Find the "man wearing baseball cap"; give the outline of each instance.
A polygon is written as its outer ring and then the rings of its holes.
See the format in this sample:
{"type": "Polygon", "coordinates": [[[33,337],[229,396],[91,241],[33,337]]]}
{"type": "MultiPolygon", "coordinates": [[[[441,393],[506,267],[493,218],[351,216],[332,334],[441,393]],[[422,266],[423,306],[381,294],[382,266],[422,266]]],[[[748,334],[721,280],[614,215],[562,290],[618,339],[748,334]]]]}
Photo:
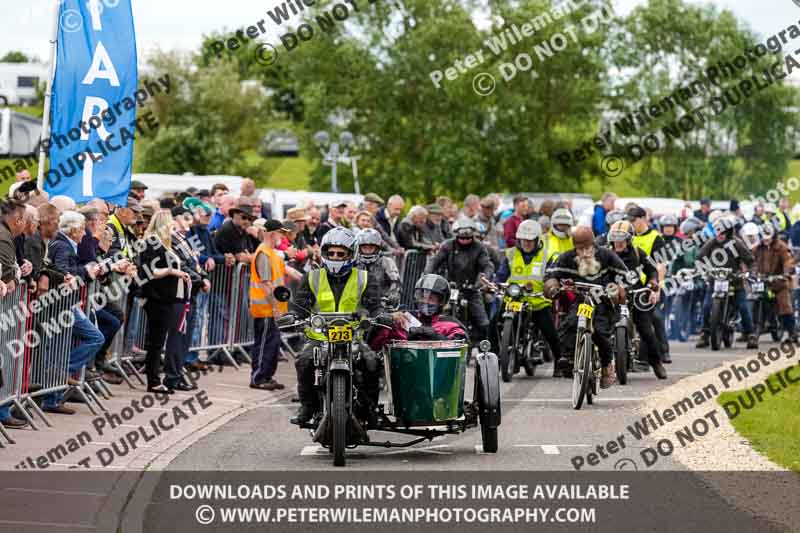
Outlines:
{"type": "Polygon", "coordinates": [[[280,238],[279,233],[285,228],[279,220],[267,220],[259,218],[252,224],[257,230],[261,241],[250,262],[251,279],[249,288],[250,312],[254,319],[255,338],[251,351],[252,368],[250,388],[266,390],[280,390],[286,387],[274,379],[279,357],[281,338],[275,321],[288,311],[288,302],[278,302],[272,294],[276,287],[284,285],[286,275],[296,280],[303,277],[293,269],[287,268],[282,258],[275,250],[275,244],[280,238]]]}

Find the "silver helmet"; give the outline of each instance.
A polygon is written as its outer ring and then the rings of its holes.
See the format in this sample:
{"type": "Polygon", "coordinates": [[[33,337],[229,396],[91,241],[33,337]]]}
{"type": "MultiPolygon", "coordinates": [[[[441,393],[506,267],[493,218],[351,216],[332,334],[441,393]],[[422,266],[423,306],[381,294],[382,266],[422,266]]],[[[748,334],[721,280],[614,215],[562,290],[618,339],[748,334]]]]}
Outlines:
{"type": "Polygon", "coordinates": [[[380,257],[380,249],[383,243],[382,237],[377,230],[371,228],[367,228],[359,231],[356,236],[357,256],[359,261],[365,264],[374,264],[380,257]],[[376,247],[376,251],[371,254],[366,254],[363,252],[361,247],[365,245],[373,245],[376,247]]]}
{"type": "Polygon", "coordinates": [[[338,226],[329,230],[324,236],[320,244],[322,262],[329,274],[336,276],[343,276],[349,274],[355,260],[356,244],[356,240],[355,236],[351,230],[338,226]],[[346,249],[349,253],[345,258],[333,258],[329,257],[329,249],[332,247],[341,247],[346,249]]]}

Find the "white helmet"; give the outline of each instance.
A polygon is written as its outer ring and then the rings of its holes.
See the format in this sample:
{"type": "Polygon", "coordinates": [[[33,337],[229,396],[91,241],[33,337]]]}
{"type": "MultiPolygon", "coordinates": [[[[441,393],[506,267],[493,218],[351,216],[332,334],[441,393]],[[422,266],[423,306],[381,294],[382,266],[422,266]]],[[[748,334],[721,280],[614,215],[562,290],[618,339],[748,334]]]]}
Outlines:
{"type": "Polygon", "coordinates": [[[744,224],[740,231],[740,235],[744,242],[750,247],[755,247],[759,243],[760,239],[760,229],[758,225],[752,222],[747,222],[749,223],[744,224]]]}
{"type": "Polygon", "coordinates": [[[543,232],[541,226],[538,221],[530,220],[525,220],[519,225],[515,236],[517,240],[538,240],[543,232]]]}
{"type": "Polygon", "coordinates": [[[719,218],[724,214],[721,210],[714,210],[709,214],[708,218],[708,222],[712,224],[719,218]]]}
{"type": "Polygon", "coordinates": [[[564,208],[559,208],[552,214],[550,222],[551,224],[551,230],[553,234],[560,238],[566,238],[569,234],[569,230],[565,232],[559,230],[555,226],[562,225],[566,225],[570,227],[574,226],[574,219],[570,211],[564,208]]]}

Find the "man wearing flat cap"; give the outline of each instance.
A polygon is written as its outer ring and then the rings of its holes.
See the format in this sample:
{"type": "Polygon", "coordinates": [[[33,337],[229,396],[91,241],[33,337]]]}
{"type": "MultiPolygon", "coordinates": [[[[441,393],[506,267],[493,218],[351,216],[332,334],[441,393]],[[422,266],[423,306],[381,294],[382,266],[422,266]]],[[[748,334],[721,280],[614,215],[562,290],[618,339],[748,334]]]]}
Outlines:
{"type": "Polygon", "coordinates": [[[449,224],[445,219],[443,209],[436,203],[425,206],[428,212],[428,217],[426,223],[426,231],[429,238],[434,244],[438,245],[451,237],[449,229],[449,224]]]}
{"type": "Polygon", "coordinates": [[[137,200],[140,201],[144,200],[145,192],[148,188],[145,184],[137,180],[132,180],[130,188],[130,194],[136,197],[137,200]]]}

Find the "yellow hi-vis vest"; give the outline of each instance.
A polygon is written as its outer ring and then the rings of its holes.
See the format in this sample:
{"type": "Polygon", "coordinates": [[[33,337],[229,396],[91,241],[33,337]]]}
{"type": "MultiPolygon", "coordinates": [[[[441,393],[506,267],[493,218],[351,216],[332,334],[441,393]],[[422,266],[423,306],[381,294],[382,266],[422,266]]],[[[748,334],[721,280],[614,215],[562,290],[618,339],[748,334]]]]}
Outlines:
{"type": "Polygon", "coordinates": [[[548,262],[552,259],[557,260],[559,255],[573,249],[574,246],[571,235],[565,238],[560,238],[551,232],[548,232],[548,237],[545,242],[545,247],[548,251],[546,257],[546,262],[548,262]]]}
{"type": "MultiPolygon", "coordinates": [[[[361,300],[367,286],[368,273],[364,270],[353,269],[343,290],[337,306],[334,295],[327,278],[327,271],[323,268],[309,272],[309,286],[315,297],[315,302],[312,311],[316,313],[354,313],[361,308],[361,300]]],[[[314,340],[323,341],[328,340],[324,334],[316,333],[310,328],[306,328],[305,333],[307,337],[314,340]]]]}
{"type": "MultiPolygon", "coordinates": [[[[652,229],[643,234],[634,236],[632,240],[632,245],[639,248],[644,251],[647,257],[651,257],[654,244],[659,235],[660,234],[656,231],[652,229]]],[[[645,274],[641,271],[640,276],[641,282],[644,284],[647,278],[645,274]]]]}
{"type": "MultiPolygon", "coordinates": [[[[508,249],[505,251],[511,273],[507,283],[516,283],[524,287],[530,283],[534,292],[542,292],[544,273],[546,266],[546,259],[548,252],[546,244],[538,252],[529,264],[525,264],[523,255],[518,248],[508,249]]],[[[551,304],[551,300],[541,297],[523,297],[522,300],[531,304],[534,310],[539,310],[547,307],[551,304]]]]}
{"type": "MultiPolygon", "coordinates": [[[[271,281],[274,286],[278,286],[283,285],[285,273],[285,265],[283,259],[273,250],[262,243],[258,247],[251,260],[250,267],[251,274],[249,291],[251,315],[256,318],[260,318],[273,317],[274,311],[268,295],[262,285],[263,281],[260,277],[257,268],[257,258],[259,254],[264,254],[269,258],[271,269],[271,281]]],[[[279,313],[285,313],[288,311],[288,302],[276,302],[279,313]]]]}

